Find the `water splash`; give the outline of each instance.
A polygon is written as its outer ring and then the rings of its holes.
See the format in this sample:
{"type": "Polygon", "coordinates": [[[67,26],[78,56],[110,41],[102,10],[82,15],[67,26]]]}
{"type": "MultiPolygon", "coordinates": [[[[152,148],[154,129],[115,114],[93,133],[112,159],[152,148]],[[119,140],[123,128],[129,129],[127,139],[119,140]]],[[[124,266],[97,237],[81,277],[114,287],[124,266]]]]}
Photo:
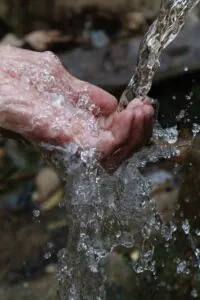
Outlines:
{"type": "MultiPolygon", "coordinates": [[[[151,184],[139,173],[139,168],[144,166],[148,161],[154,161],[164,157],[166,158],[171,156],[175,149],[169,145],[164,144],[162,145],[156,143],[150,147],[144,149],[131,157],[127,162],[122,165],[114,175],[109,175],[98,165],[95,153],[93,150],[81,151],[79,165],[67,164],[67,197],[65,203],[69,219],[70,229],[68,244],[68,248],[60,254],[60,263],[58,275],[58,279],[61,286],[60,293],[62,299],[106,299],[106,293],[105,284],[107,277],[106,271],[107,256],[111,250],[120,245],[128,249],[136,248],[139,253],[139,260],[132,261],[132,270],[139,274],[147,271],[154,274],[155,270],[154,253],[154,247],[151,240],[152,234],[160,230],[160,225],[156,219],[154,208],[149,200],[148,194],[151,184]]],[[[66,153],[72,153],[71,148],[76,149],[75,145],[69,145],[70,149],[63,152],[63,160],[66,161],[66,153]]],[[[155,140],[160,141],[161,129],[155,132],[155,140]]],[[[74,161],[73,156],[78,157],[75,150],[69,161],[74,161]]]]}
{"type": "MultiPolygon", "coordinates": [[[[64,162],[64,177],[67,182],[67,193],[65,204],[70,229],[67,249],[60,252],[60,262],[58,270],[58,279],[60,286],[59,293],[62,300],[96,299],[110,299],[107,295],[107,284],[117,284],[129,292],[133,293],[138,290],[137,282],[144,283],[147,275],[155,281],[159,278],[158,265],[165,271],[166,257],[159,263],[158,254],[164,248],[168,257],[178,235],[182,235],[181,239],[187,242],[180,247],[187,245],[190,235],[189,222],[182,218],[180,226],[172,222],[165,224],[160,221],[154,203],[148,198],[152,183],[142,176],[140,169],[150,162],[155,162],[162,158],[167,159],[178,152],[173,143],[167,143],[167,133],[157,125],[153,133],[154,144],[136,153],[119,168],[114,175],[107,174],[98,164],[95,149],[80,150],[75,144],[69,144],[64,148],[56,147],[49,147],[49,151],[57,151],[58,160],[54,163],[64,162]],[[121,246],[131,253],[128,265],[120,258],[109,256],[111,251],[121,246]],[[106,272],[109,265],[114,266],[110,272],[106,272]],[[118,268],[121,270],[117,274],[112,271],[118,268]]],[[[181,257],[182,249],[180,249],[180,258],[171,259],[174,263],[174,273],[183,276],[190,274],[190,263],[185,257],[181,257]]],[[[193,253],[198,261],[197,248],[194,243],[193,253]]]]}
{"type": "Polygon", "coordinates": [[[196,289],[194,289],[191,291],[191,295],[193,298],[197,298],[198,297],[198,293],[196,289]]]}
{"type": "MultiPolygon", "coordinates": [[[[135,287],[135,274],[139,276],[148,273],[155,277],[160,275],[156,274],[155,249],[155,244],[164,238],[167,257],[170,249],[170,243],[175,243],[174,232],[178,231],[175,224],[164,225],[157,218],[154,207],[149,198],[149,192],[151,185],[140,173],[139,168],[150,162],[154,162],[161,158],[168,158],[178,153],[173,144],[177,139],[177,128],[170,129],[170,132],[164,131],[157,123],[154,129],[154,144],[147,149],[145,148],[133,156],[122,165],[114,175],[108,175],[98,164],[94,149],[81,151],[73,144],[67,146],[64,150],[59,149],[59,159],[64,162],[67,172],[67,196],[65,204],[67,210],[70,230],[67,249],[60,253],[60,265],[58,269],[58,278],[60,285],[60,296],[62,300],[99,299],[106,299],[106,287],[107,275],[105,266],[109,259],[107,255],[120,245],[127,249],[136,249],[137,259],[131,262],[130,276],[126,280],[130,279],[133,287],[135,287]]],[[[122,98],[120,103],[125,104],[136,96],[145,96],[149,91],[156,68],[159,64],[159,58],[162,51],[176,36],[184,24],[188,11],[194,7],[199,1],[170,0],[162,2],[161,10],[158,18],[150,28],[141,46],[136,72],[122,98]]],[[[175,261],[174,273],[189,274],[187,262],[180,259],[175,261]]],[[[188,225],[183,223],[184,234],[188,232],[188,225]]],[[[162,260],[161,264],[165,270],[165,264],[162,260]]],[[[196,296],[193,289],[190,295],[196,296]]],[[[127,270],[122,276],[129,274],[127,270]]]]}

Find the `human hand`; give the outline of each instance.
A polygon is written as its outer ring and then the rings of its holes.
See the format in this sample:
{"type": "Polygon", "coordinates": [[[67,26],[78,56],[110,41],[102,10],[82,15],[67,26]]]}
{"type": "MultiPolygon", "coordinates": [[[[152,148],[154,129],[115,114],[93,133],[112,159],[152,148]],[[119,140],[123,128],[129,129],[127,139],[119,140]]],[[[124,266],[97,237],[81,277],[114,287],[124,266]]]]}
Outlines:
{"type": "Polygon", "coordinates": [[[70,142],[74,142],[81,148],[93,147],[100,153],[102,164],[109,168],[119,165],[132,151],[136,150],[141,146],[147,144],[152,134],[152,127],[153,109],[147,100],[143,101],[136,99],[130,103],[126,109],[122,111],[118,111],[118,102],[114,97],[105,91],[88,83],[79,80],[75,78],[66,71],[56,56],[49,52],[40,53],[9,47],[0,47],[0,53],[1,57],[0,66],[0,127],[18,133],[27,139],[36,142],[42,141],[56,145],[63,145],[70,142]]]}

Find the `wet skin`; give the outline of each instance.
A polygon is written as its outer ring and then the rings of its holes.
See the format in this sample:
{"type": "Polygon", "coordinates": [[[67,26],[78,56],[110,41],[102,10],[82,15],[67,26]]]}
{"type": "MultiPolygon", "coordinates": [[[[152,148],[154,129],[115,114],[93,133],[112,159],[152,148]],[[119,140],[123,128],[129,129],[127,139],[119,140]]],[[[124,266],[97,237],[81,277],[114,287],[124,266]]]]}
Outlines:
{"type": "Polygon", "coordinates": [[[139,99],[132,100],[124,111],[119,111],[118,106],[118,102],[115,97],[100,88],[78,79],[69,74],[55,55],[49,52],[39,53],[15,48],[3,45],[0,49],[0,127],[21,135],[30,141],[45,142],[52,144],[58,145],[74,142],[82,148],[89,147],[94,147],[101,155],[101,159],[105,166],[117,166],[131,153],[143,145],[147,144],[152,134],[153,112],[153,108],[148,100],[142,101],[139,99]]]}

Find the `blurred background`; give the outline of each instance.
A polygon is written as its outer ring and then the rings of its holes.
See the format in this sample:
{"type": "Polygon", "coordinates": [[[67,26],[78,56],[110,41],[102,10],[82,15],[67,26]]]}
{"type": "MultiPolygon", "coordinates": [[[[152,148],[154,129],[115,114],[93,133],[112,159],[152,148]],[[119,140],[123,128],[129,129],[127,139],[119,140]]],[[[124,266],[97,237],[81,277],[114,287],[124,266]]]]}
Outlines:
{"type": "MultiPolygon", "coordinates": [[[[29,0],[0,0],[0,45],[7,44],[32,50],[41,51],[51,50],[57,54],[66,68],[75,76],[100,86],[112,93],[118,98],[132,75],[136,64],[139,45],[144,34],[159,12],[160,0],[29,0]]],[[[35,299],[50,300],[58,299],[55,276],[58,251],[67,245],[68,223],[61,203],[64,193],[64,186],[57,174],[40,160],[39,156],[31,145],[1,137],[0,142],[0,292],[0,299],[11,300],[35,299]]],[[[185,140],[187,146],[192,136],[191,124],[195,122],[197,128],[200,115],[200,108],[199,104],[200,90],[199,84],[200,76],[200,11],[198,6],[189,16],[187,24],[177,39],[162,55],[161,66],[157,74],[150,94],[159,100],[160,106],[159,119],[163,127],[178,126],[180,136],[185,140]]],[[[167,201],[173,195],[177,196],[178,183],[170,185],[169,178],[164,176],[160,187],[154,191],[160,201],[167,201]]],[[[162,163],[151,167],[151,174],[160,171],[169,174],[179,160],[162,163]]],[[[181,156],[180,160],[183,164],[185,158],[181,156]]]]}

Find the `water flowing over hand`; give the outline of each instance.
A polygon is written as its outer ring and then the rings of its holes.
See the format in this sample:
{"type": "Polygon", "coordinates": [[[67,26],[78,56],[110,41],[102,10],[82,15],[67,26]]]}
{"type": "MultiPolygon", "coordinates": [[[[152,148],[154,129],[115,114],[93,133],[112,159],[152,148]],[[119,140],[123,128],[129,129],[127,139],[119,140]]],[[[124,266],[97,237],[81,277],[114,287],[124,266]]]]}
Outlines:
{"type": "Polygon", "coordinates": [[[1,59],[0,64],[0,127],[19,134],[32,141],[40,141],[56,145],[62,145],[69,142],[73,142],[83,149],[87,147],[93,147],[100,153],[103,160],[104,165],[108,165],[119,164],[131,151],[135,150],[140,146],[147,143],[151,136],[152,130],[152,122],[153,110],[147,99],[144,103],[139,99],[130,103],[126,109],[120,112],[117,109],[118,102],[114,97],[105,91],[97,87],[76,79],[66,71],[56,56],[50,52],[40,53],[5,46],[0,48],[1,59]]]}

